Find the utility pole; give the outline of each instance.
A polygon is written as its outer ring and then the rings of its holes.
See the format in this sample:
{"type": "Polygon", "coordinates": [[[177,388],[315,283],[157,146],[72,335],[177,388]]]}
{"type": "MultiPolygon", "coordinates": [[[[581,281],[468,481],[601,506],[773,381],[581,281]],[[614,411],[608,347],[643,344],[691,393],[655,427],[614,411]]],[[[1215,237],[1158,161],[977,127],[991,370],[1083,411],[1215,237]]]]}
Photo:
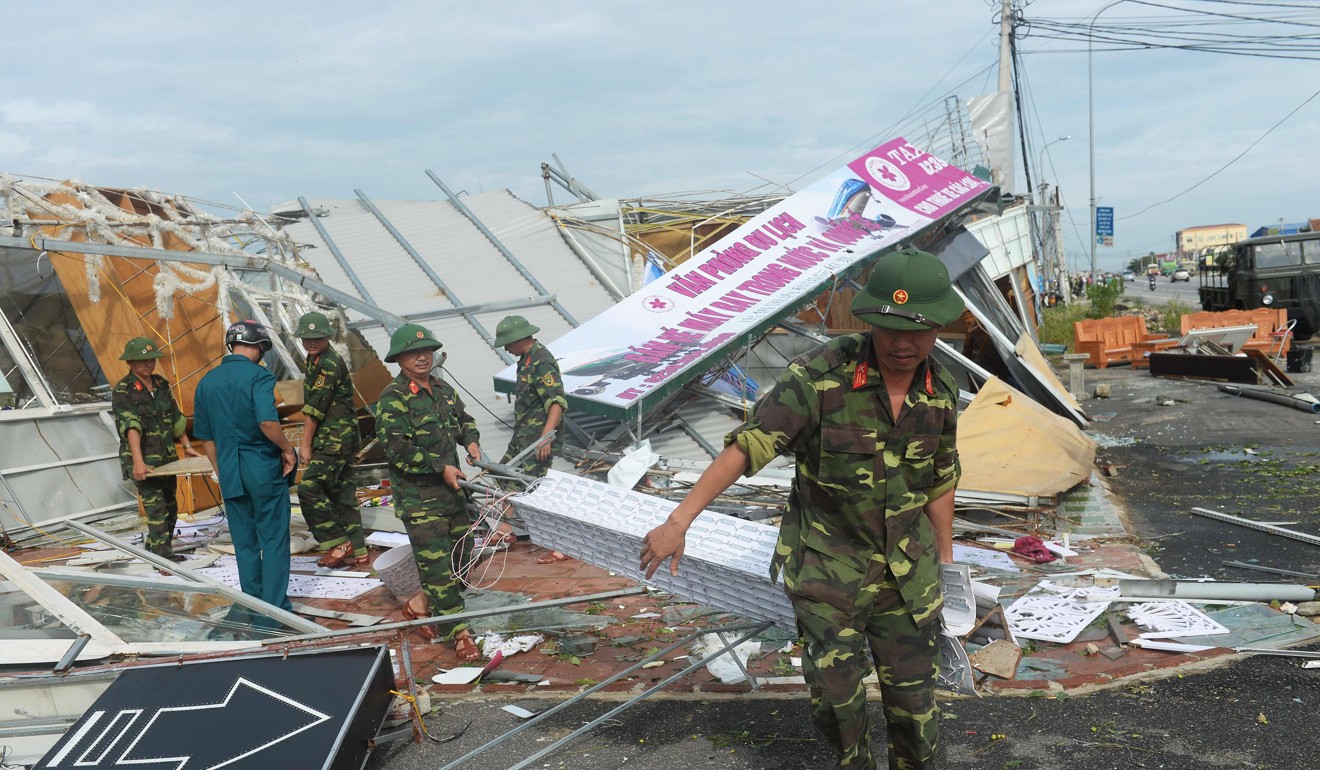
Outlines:
{"type": "MultiPolygon", "coordinates": [[[[997,90],[1003,94],[1012,94],[1012,73],[1011,38],[1013,33],[1012,26],[1012,0],[1001,0],[1000,42],[997,90]]],[[[1012,108],[1005,111],[1008,124],[1007,132],[1011,144],[1014,130],[1013,124],[1014,120],[1012,108]]],[[[1001,181],[1003,177],[1011,178],[1014,159],[1014,153],[1010,152],[1007,157],[1010,167],[1006,172],[1002,172],[1001,181]]]]}

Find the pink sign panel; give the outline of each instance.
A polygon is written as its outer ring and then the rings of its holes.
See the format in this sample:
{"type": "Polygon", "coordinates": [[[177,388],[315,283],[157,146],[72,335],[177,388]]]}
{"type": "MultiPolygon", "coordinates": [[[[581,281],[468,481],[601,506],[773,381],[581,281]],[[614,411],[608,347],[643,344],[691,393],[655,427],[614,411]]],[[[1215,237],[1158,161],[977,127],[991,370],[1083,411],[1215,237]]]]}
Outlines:
{"type": "Polygon", "coordinates": [[[849,168],[871,187],[874,194],[883,196],[910,211],[932,219],[938,218],[954,210],[971,194],[975,194],[988,187],[987,183],[929,153],[917,148],[901,137],[882,145],[848,164],[849,168]]]}

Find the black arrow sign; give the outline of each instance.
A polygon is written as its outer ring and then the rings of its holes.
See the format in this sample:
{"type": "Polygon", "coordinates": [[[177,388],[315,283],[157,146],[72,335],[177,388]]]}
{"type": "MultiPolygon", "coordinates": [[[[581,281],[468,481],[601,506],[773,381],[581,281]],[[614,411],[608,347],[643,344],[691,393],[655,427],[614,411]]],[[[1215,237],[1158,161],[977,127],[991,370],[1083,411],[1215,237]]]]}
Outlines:
{"type": "Polygon", "coordinates": [[[328,715],[239,676],[224,699],[217,703],[160,708],[115,763],[121,765],[172,765],[172,770],[215,770],[273,746],[330,719],[328,715]],[[226,730],[214,729],[222,716],[226,730]],[[233,729],[237,725],[248,729],[233,729]]]}

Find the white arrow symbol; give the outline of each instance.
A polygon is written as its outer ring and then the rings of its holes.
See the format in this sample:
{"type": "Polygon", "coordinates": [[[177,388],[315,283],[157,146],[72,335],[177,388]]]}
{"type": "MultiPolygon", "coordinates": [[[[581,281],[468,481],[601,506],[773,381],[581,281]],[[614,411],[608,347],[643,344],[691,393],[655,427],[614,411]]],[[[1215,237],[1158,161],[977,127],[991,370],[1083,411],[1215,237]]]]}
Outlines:
{"type": "Polygon", "coordinates": [[[169,757],[129,758],[134,749],[149,733],[153,724],[165,714],[170,713],[224,709],[242,685],[290,706],[312,717],[309,723],[271,739],[245,752],[198,770],[214,770],[231,764],[270,747],[318,725],[330,719],[330,715],[320,712],[260,685],[239,677],[221,702],[210,704],[161,708],[155,713],[137,736],[115,763],[119,765],[158,764],[168,762],[177,762],[173,770],[182,770],[192,759],[191,755],[169,757]]]}

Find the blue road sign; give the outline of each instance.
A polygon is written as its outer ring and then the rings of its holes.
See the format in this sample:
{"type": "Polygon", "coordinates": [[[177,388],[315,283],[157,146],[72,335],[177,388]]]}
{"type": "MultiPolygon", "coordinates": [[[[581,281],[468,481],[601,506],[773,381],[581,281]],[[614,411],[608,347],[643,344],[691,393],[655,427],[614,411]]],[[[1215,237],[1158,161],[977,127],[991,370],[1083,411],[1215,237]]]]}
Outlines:
{"type": "Polygon", "coordinates": [[[1114,234],[1113,221],[1113,207],[1096,207],[1095,235],[1098,237],[1108,237],[1112,238],[1114,234]]]}

